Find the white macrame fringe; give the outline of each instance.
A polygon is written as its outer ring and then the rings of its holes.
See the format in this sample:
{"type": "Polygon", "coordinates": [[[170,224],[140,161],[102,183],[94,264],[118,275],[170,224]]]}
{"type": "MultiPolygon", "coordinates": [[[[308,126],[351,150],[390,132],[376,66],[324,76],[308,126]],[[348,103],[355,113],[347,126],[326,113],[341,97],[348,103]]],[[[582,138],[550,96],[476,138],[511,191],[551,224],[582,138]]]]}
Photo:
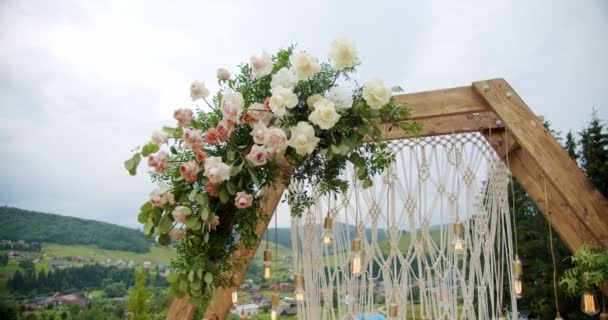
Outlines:
{"type": "MultiPolygon", "coordinates": [[[[508,204],[508,187],[509,171],[481,134],[455,134],[453,135],[394,141],[390,143],[397,156],[395,164],[380,176],[374,178],[374,185],[366,190],[353,178],[352,169],[346,179],[353,182],[348,193],[322,197],[317,195],[318,202],[299,218],[292,218],[292,235],[294,271],[303,274],[305,286],[305,301],[298,304],[298,319],[372,319],[372,314],[386,314],[390,303],[398,304],[399,319],[497,319],[503,310],[507,298],[513,315],[518,313],[512,282],[511,262],[514,255],[511,219],[508,204]],[[364,272],[361,276],[353,276],[350,269],[352,236],[361,237],[364,272]],[[463,254],[456,254],[451,246],[454,239],[453,225],[458,215],[465,227],[464,239],[468,250],[463,254]],[[333,246],[327,247],[321,243],[323,219],[329,213],[333,218],[333,246]],[[509,296],[503,297],[503,286],[508,288],[509,296]],[[387,240],[379,241],[380,236],[387,240]]],[[[303,186],[293,183],[290,188],[301,193],[303,186]]]]}

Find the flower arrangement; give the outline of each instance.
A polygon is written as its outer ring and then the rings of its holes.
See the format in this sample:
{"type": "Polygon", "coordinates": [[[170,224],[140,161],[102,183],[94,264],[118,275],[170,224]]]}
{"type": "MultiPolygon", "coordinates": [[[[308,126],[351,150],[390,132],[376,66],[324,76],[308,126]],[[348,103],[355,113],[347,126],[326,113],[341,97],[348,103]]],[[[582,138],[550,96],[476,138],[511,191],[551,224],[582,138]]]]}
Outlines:
{"type": "MultiPolygon", "coordinates": [[[[251,57],[249,63],[239,66],[239,72],[233,75],[224,67],[216,71],[220,90],[212,96],[203,82],[194,81],[189,89],[197,109],[181,108],[174,111],[177,127],[167,127],[153,133],[150,141],[125,162],[125,168],[134,176],[142,157],[147,157],[147,163],[153,170],[151,177],[159,186],[142,206],[138,218],[147,236],[154,237],[161,246],[177,240],[177,258],[172,261],[174,272],[168,278],[175,295],[182,296],[187,292],[194,303],[205,305],[217,287],[231,285],[233,262],[230,257],[236,246],[237,236],[245,246],[253,246],[257,239],[255,228],[263,215],[258,214],[262,188],[270,186],[281,178],[308,186],[317,185],[323,193],[347,191],[350,183],[339,178],[349,161],[356,169],[356,175],[365,187],[372,185],[371,176],[387,168],[395,159],[386,143],[377,141],[381,134],[380,124],[387,123],[408,131],[419,131],[419,125],[409,120],[410,110],[393,102],[392,93],[400,88],[387,88],[381,79],[373,79],[360,86],[351,78],[359,62],[355,45],[345,38],[331,42],[329,57],[332,62],[321,62],[310,53],[297,51],[292,46],[272,56],[265,52],[251,57]]],[[[315,200],[305,192],[286,195],[293,215],[299,216],[315,200]]]]}

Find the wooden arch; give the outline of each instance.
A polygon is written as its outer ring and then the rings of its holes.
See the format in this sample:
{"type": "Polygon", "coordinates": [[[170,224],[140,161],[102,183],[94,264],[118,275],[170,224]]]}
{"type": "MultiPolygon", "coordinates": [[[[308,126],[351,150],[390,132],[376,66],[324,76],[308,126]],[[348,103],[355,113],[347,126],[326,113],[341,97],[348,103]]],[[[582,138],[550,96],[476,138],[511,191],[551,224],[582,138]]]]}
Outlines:
{"type": "MultiPolygon", "coordinates": [[[[544,126],[542,119],[537,117],[503,78],[474,82],[471,86],[399,95],[395,97],[396,101],[411,108],[414,120],[423,124],[424,128],[417,136],[427,136],[466,132],[481,132],[499,155],[505,158],[508,152],[510,167],[513,175],[527,191],[546,218],[550,219],[557,233],[573,252],[583,244],[601,248],[608,248],[608,202],[599,192],[562,147],[544,126]],[[544,182],[546,178],[550,211],[546,208],[544,200],[544,182]]],[[[230,289],[220,288],[210,303],[203,319],[213,320],[226,318],[232,306],[230,289]]],[[[197,308],[185,299],[175,298],[167,315],[167,320],[191,320],[197,308]]],[[[275,186],[266,190],[260,213],[271,217],[285,189],[285,185],[278,181],[275,186]]],[[[233,257],[245,261],[235,272],[236,283],[241,283],[259,245],[260,240],[251,249],[240,244],[233,257]]],[[[390,131],[384,126],[383,139],[388,140],[408,138],[413,136],[396,128],[390,131]]],[[[263,221],[257,227],[257,233],[260,239],[269,225],[263,221]]]]}

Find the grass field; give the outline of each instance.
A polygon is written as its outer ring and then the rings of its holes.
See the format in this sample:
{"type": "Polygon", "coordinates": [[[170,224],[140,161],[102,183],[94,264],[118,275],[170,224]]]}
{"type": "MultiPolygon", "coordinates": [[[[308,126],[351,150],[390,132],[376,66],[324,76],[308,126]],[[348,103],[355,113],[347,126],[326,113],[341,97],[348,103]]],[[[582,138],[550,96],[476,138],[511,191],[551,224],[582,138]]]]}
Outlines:
{"type": "Polygon", "coordinates": [[[170,264],[171,258],[175,256],[175,250],[170,248],[162,248],[154,246],[151,247],[151,251],[147,253],[139,253],[124,251],[109,250],[101,249],[96,246],[90,245],[64,245],[48,243],[44,243],[42,249],[44,258],[48,259],[52,257],[79,256],[86,256],[95,257],[99,263],[107,259],[115,260],[120,259],[127,261],[132,260],[140,266],[145,261],[150,261],[154,264],[170,264]]]}

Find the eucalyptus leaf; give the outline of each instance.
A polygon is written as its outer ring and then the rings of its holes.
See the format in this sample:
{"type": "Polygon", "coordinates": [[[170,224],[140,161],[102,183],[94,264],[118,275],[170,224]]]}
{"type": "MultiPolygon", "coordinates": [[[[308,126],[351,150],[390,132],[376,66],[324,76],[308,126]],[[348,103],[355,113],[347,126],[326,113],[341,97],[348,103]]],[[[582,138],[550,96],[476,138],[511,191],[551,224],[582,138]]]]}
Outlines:
{"type": "Polygon", "coordinates": [[[148,215],[149,212],[147,211],[143,211],[139,213],[137,218],[138,222],[143,224],[147,221],[149,216],[148,215]]]}
{"type": "Polygon", "coordinates": [[[131,158],[126,161],[124,165],[129,174],[133,176],[136,175],[138,165],[139,165],[141,159],[141,155],[140,153],[136,153],[131,158]]]}
{"type": "Polygon", "coordinates": [[[179,280],[179,277],[177,273],[173,272],[171,272],[166,276],[166,280],[170,283],[174,283],[179,280]]]}
{"type": "Polygon", "coordinates": [[[202,207],[208,205],[208,197],[206,194],[202,193],[198,193],[194,198],[194,201],[202,207]]]}
{"type": "Polygon", "coordinates": [[[210,272],[206,272],[208,273],[205,273],[204,277],[204,281],[209,284],[210,283],[213,281],[213,277],[214,278],[212,273],[210,272]]]}
{"type": "Polygon", "coordinates": [[[153,232],[154,228],[154,221],[150,218],[149,218],[144,225],[144,234],[148,236],[151,236],[153,232]]]}
{"type": "Polygon", "coordinates": [[[172,228],[173,224],[173,221],[169,217],[168,213],[167,215],[164,215],[160,220],[158,226],[158,228],[161,233],[165,233],[169,232],[172,228]]]}
{"type": "Polygon", "coordinates": [[[209,208],[206,206],[204,206],[200,208],[200,219],[204,221],[205,220],[207,220],[209,216],[209,208]]]}
{"type": "Polygon", "coordinates": [[[235,195],[237,191],[236,188],[236,187],[232,181],[228,181],[226,185],[226,188],[229,194],[231,195],[235,195]]]}
{"type": "Polygon", "coordinates": [[[191,282],[193,282],[195,278],[195,275],[194,270],[190,270],[189,274],[188,275],[188,280],[191,282]]]}
{"type": "Polygon", "coordinates": [[[158,145],[150,143],[146,145],[142,148],[141,156],[146,157],[153,153],[156,153],[160,149],[158,145]]]}
{"type": "Polygon", "coordinates": [[[225,204],[226,202],[227,204],[230,199],[230,196],[226,188],[222,188],[220,192],[220,201],[225,204]]]}
{"type": "Polygon", "coordinates": [[[169,234],[165,233],[162,233],[157,239],[158,244],[162,246],[168,246],[171,242],[171,240],[169,234]]]}
{"type": "Polygon", "coordinates": [[[365,179],[362,185],[363,188],[366,189],[372,186],[373,185],[373,181],[371,179],[367,178],[368,179],[365,179]]]}

